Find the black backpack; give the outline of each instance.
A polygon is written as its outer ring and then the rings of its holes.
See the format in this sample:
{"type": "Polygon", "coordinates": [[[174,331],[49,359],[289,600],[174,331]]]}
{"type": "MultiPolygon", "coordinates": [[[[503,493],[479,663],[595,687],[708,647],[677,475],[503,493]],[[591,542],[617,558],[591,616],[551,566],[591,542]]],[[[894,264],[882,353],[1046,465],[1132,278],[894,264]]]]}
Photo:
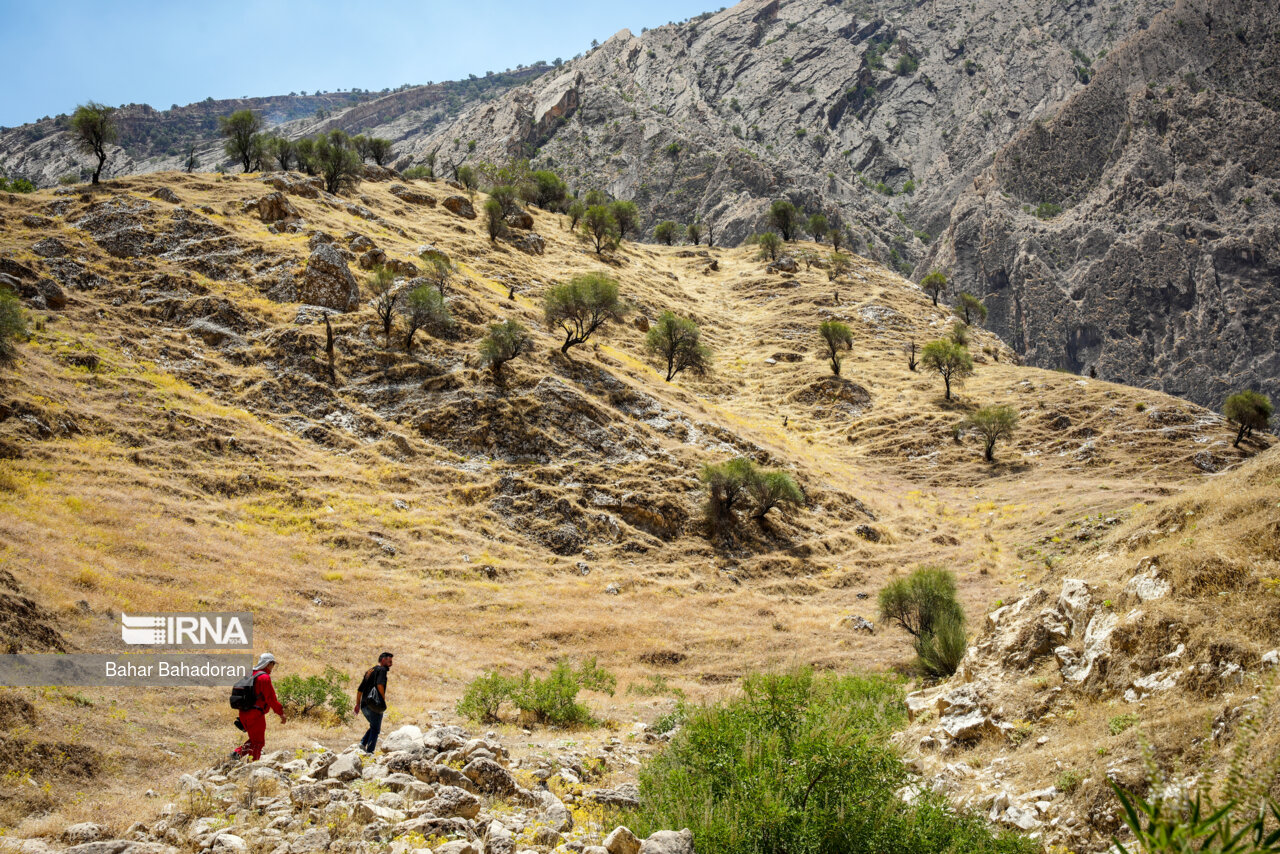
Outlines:
{"type": "Polygon", "coordinates": [[[377,690],[376,681],[371,679],[376,669],[376,666],[366,672],[357,691],[363,695],[362,706],[367,707],[371,712],[382,713],[386,711],[385,699],[377,690]]]}
{"type": "Polygon", "coordinates": [[[230,701],[231,708],[242,711],[255,708],[258,700],[256,689],[256,679],[259,674],[258,670],[253,672],[236,682],[231,690],[230,701]]]}

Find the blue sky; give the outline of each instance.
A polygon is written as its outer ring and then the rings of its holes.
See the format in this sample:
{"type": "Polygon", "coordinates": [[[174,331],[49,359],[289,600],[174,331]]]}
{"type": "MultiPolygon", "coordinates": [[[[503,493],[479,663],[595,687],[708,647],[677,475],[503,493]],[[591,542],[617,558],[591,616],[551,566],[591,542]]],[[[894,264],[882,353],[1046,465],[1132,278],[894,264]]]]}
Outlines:
{"type": "Polygon", "coordinates": [[[13,126],[72,109],[90,98],[108,104],[147,103],[158,109],[205,99],[280,94],[301,90],[372,89],[453,79],[559,57],[566,59],[626,27],[635,32],[719,8],[728,0],[630,0],[623,2],[547,2],[543,0],[468,0],[360,3],[331,0],[263,0],[230,4],[145,0],[0,0],[0,125],[13,126]]]}

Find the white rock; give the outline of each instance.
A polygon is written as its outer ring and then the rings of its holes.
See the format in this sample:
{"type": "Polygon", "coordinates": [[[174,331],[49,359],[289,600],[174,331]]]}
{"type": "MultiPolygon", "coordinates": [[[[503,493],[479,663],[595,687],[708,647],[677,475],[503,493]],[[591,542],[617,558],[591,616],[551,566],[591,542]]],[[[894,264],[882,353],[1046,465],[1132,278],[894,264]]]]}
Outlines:
{"type": "Polygon", "coordinates": [[[1092,602],[1091,594],[1087,583],[1079,579],[1065,579],[1058,600],[1058,607],[1070,623],[1073,635],[1083,631],[1088,620],[1088,615],[1092,602]]]}
{"type": "Polygon", "coordinates": [[[1275,667],[1280,665],[1280,650],[1274,649],[1263,654],[1261,658],[1261,663],[1265,666],[1275,667]]]}
{"type": "Polygon", "coordinates": [[[1158,568],[1153,566],[1132,577],[1126,585],[1125,591],[1134,595],[1142,602],[1163,598],[1171,592],[1171,584],[1167,579],[1163,578],[1158,568]]]}
{"type": "Polygon", "coordinates": [[[347,782],[361,778],[363,767],[361,756],[357,753],[352,752],[339,755],[328,768],[327,776],[331,779],[347,782]]]}
{"type": "Polygon", "coordinates": [[[217,836],[212,845],[212,851],[216,854],[248,854],[249,847],[243,838],[233,834],[227,833],[222,833],[217,836]]]}
{"type": "Polygon", "coordinates": [[[603,847],[611,854],[639,854],[642,842],[625,826],[618,826],[603,840],[603,847]]]}
{"type": "Polygon", "coordinates": [[[395,752],[405,750],[413,750],[423,746],[423,733],[419,727],[412,725],[407,725],[401,727],[381,740],[381,746],[388,752],[395,752]]]}
{"type": "Polygon", "coordinates": [[[391,808],[367,801],[363,801],[357,804],[352,814],[353,820],[360,824],[368,824],[378,820],[384,821],[390,824],[396,824],[406,820],[407,816],[403,811],[391,808]]]}

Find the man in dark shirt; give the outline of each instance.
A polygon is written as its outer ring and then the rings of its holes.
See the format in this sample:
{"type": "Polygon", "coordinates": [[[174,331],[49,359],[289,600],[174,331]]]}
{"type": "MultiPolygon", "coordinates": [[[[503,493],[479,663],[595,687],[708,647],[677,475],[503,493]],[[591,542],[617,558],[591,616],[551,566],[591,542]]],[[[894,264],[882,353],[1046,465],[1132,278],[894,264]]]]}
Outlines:
{"type": "Polygon", "coordinates": [[[360,742],[361,749],[370,754],[375,750],[381,727],[383,715],[387,707],[385,697],[388,673],[393,661],[393,655],[389,652],[383,652],[378,659],[378,664],[366,672],[358,688],[355,709],[357,713],[362,713],[370,725],[360,742]]]}

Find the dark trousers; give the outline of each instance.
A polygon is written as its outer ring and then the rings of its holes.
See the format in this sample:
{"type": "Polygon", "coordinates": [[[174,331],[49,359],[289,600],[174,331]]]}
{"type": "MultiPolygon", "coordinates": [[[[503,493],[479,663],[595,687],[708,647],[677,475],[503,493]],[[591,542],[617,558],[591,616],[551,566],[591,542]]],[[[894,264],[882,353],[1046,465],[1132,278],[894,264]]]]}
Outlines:
{"type": "Polygon", "coordinates": [[[367,752],[371,753],[375,750],[377,741],[379,737],[383,718],[383,713],[371,711],[366,705],[362,710],[363,715],[369,723],[369,727],[360,742],[361,747],[367,752]]]}

